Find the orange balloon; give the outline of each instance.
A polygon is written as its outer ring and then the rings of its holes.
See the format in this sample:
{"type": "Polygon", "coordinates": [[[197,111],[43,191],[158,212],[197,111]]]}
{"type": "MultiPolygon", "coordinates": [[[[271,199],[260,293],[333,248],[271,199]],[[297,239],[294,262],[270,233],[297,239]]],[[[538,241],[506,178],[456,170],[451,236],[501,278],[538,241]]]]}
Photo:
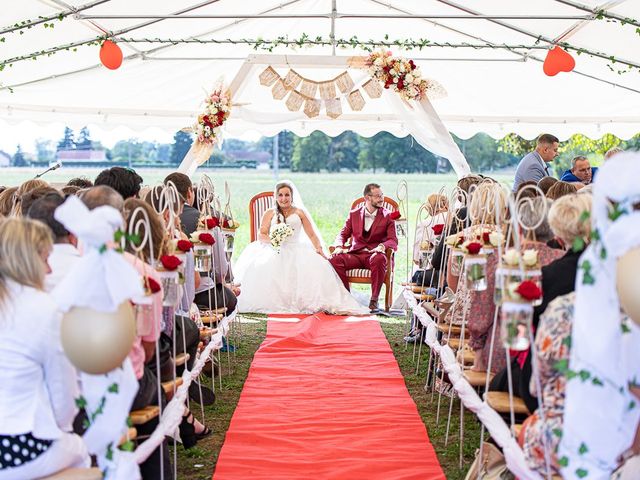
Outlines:
{"type": "Polygon", "coordinates": [[[102,64],[109,69],[113,70],[117,69],[121,66],[123,59],[123,55],[122,51],[118,45],[110,40],[106,40],[101,47],[99,55],[102,64]]]}
{"type": "Polygon", "coordinates": [[[549,50],[543,64],[543,70],[546,75],[550,76],[554,76],[561,71],[568,72],[572,71],[575,67],[575,59],[567,52],[556,45],[553,49],[549,50]]]}

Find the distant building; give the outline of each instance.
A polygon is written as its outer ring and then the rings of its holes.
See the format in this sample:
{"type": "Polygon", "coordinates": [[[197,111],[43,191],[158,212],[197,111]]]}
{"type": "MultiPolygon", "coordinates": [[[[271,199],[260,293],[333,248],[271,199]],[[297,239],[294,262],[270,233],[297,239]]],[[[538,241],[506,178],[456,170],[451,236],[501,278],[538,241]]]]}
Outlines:
{"type": "Polygon", "coordinates": [[[11,165],[12,156],[5,152],[1,150],[0,151],[0,167],[7,167],[11,165]]]}
{"type": "Polygon", "coordinates": [[[77,150],[59,150],[56,154],[56,161],[60,162],[64,165],[67,165],[77,163],[96,162],[97,163],[106,161],[106,150],[77,150]]]}
{"type": "Polygon", "coordinates": [[[233,162],[243,166],[254,165],[258,169],[264,169],[268,170],[270,168],[270,164],[272,157],[270,153],[262,151],[234,150],[225,152],[227,156],[231,158],[233,162]]]}

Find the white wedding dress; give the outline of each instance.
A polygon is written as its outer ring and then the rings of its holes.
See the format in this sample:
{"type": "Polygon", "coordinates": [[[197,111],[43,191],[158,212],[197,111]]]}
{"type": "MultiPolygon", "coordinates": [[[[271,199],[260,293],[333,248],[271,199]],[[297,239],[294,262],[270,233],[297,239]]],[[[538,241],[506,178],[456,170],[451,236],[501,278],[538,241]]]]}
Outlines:
{"type": "Polygon", "coordinates": [[[307,238],[299,214],[293,213],[285,220],[293,230],[293,235],[284,240],[279,254],[270,244],[257,241],[249,244],[239,257],[234,269],[235,281],[241,284],[241,293],[238,297],[238,308],[240,312],[279,313],[312,313],[323,311],[335,314],[347,314],[351,315],[368,314],[369,310],[358,303],[354,297],[347,291],[330,263],[316,252],[307,238]]]}

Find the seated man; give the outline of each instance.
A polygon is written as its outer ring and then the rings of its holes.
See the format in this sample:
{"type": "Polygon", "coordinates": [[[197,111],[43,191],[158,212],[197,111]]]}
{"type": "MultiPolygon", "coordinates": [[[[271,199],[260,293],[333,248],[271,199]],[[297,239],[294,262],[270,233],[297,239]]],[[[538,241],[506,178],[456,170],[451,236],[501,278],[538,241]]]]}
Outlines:
{"type": "Polygon", "coordinates": [[[564,172],[560,179],[561,181],[570,182],[577,182],[585,185],[592,184],[598,169],[597,167],[591,167],[588,159],[584,156],[577,156],[572,159],[572,168],[564,172]]]}

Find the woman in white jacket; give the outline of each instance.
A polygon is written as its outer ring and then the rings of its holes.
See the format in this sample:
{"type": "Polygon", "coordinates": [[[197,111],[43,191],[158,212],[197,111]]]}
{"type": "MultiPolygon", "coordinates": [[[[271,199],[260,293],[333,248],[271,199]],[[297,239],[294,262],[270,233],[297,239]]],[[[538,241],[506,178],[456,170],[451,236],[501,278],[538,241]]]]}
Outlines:
{"type": "Polygon", "coordinates": [[[90,465],[85,445],[81,438],[71,432],[73,419],[76,413],[75,399],[78,395],[76,372],[65,356],[60,343],[60,315],[48,294],[43,290],[45,276],[49,269],[47,259],[52,247],[51,233],[46,225],[33,220],[10,218],[0,221],[0,366],[0,480],[40,478],[69,467],[82,467],[90,465]]]}

